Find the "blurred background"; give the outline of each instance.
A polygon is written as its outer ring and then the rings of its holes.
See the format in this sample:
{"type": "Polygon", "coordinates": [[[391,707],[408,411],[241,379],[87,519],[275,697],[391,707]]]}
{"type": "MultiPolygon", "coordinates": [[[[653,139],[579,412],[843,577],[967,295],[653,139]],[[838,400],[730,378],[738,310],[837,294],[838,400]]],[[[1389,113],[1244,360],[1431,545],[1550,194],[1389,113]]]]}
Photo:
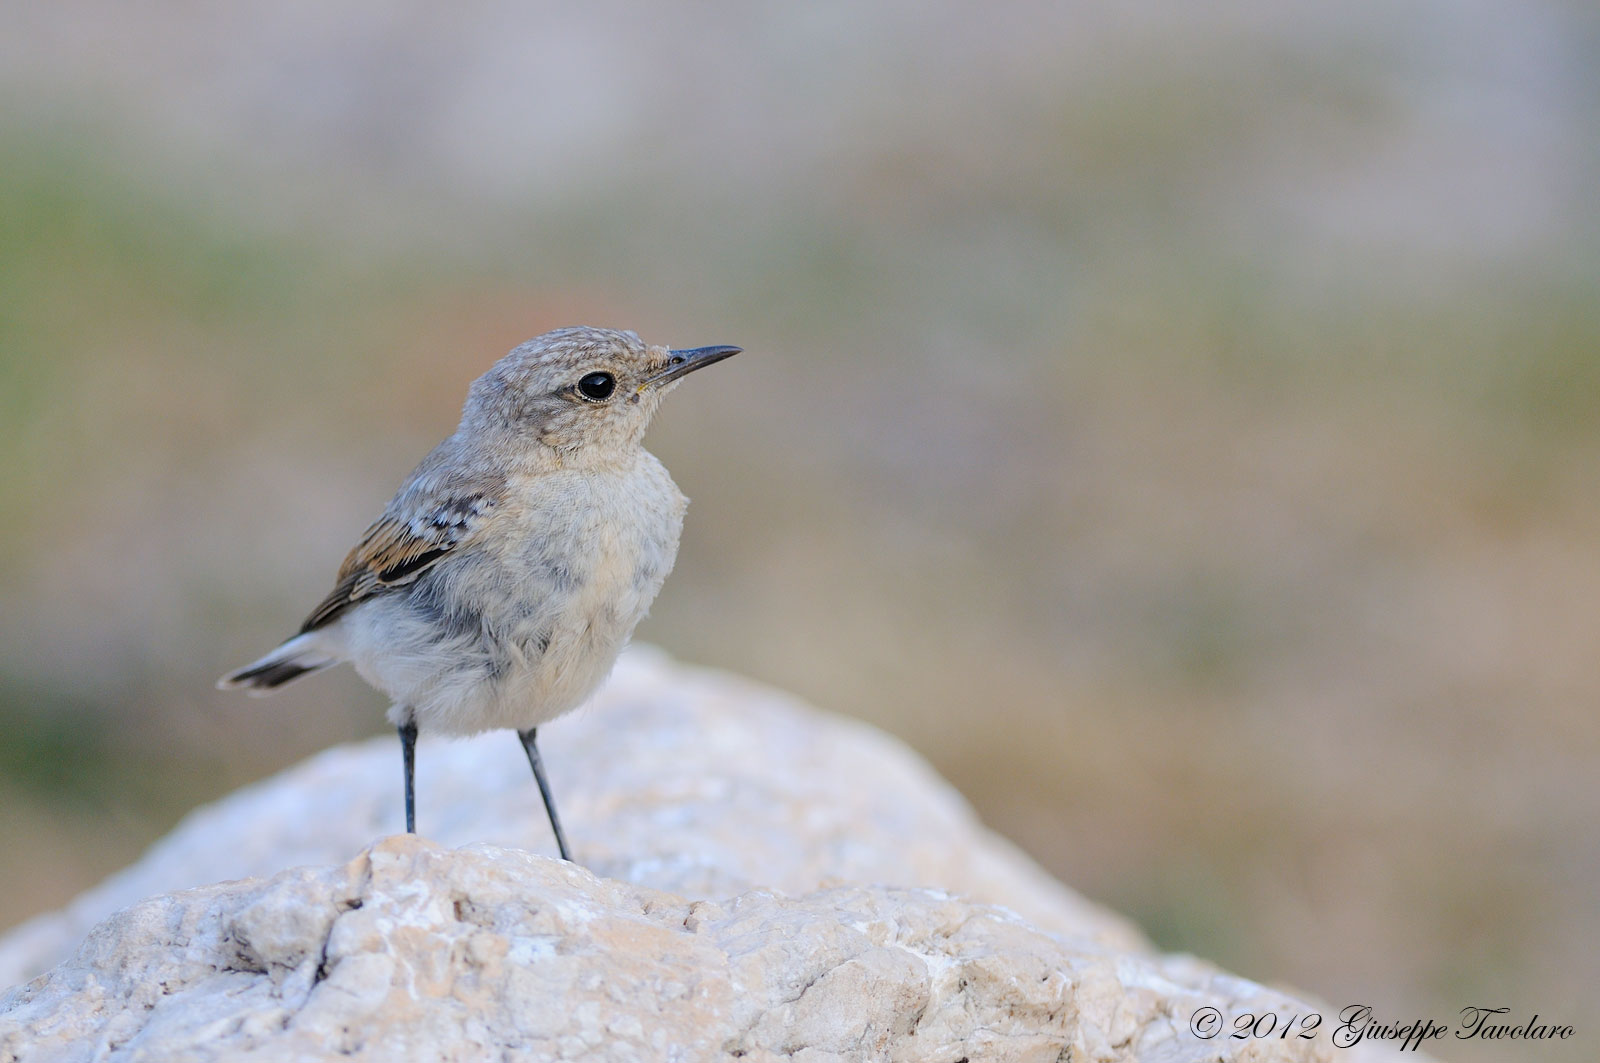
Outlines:
{"type": "Polygon", "coordinates": [[[1600,15],[1588,0],[1133,3],[345,3],[6,4],[0,26],[0,775],[1,926],[51,908],[130,860],[189,809],[333,743],[386,731],[382,701],[345,669],[261,702],[212,690],[214,677],[274,645],[324,592],[346,549],[422,453],[452,430],[467,383],[515,343],[561,324],[613,324],[677,346],[737,342],[749,352],[673,396],[651,440],[693,502],[677,571],[639,635],[687,659],[750,674],[893,731],[926,755],[1003,831],[1074,887],[1139,919],[1159,944],[1396,1018],[1452,1019],[1470,1003],[1577,1025],[1576,1042],[1443,1048],[1451,1059],[1593,1059],[1600,923],[1600,15]]]}

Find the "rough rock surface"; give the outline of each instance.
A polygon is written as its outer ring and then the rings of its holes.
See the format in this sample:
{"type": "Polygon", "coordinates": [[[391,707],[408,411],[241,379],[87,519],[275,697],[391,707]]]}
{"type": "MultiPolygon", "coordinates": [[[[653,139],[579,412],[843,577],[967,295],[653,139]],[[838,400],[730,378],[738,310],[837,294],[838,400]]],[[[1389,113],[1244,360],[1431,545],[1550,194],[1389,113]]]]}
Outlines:
{"type": "MultiPolygon", "coordinates": [[[[594,875],[550,858],[484,844],[451,851],[416,837],[386,839],[344,866],[306,868],[154,898],[121,911],[94,931],[72,960],[0,1002],[0,1060],[434,1059],[747,1060],[1208,1060],[1217,1052],[1187,1031],[1188,1016],[1200,1006],[1289,1014],[1305,1005],[1192,961],[1133,955],[1038,930],[1005,909],[974,904],[934,890],[844,886],[789,899],[764,890],[717,902],[695,901],[594,875]]],[[[1336,1051],[1324,1041],[1255,1042],[1238,1059],[1332,1060],[1336,1051]]]]}
{"type": "Polygon", "coordinates": [[[194,815],[131,869],[0,942],[0,982],[46,972],[0,996],[0,1063],[47,1061],[412,1059],[1157,1061],[1395,1059],[1378,1048],[1334,1049],[1328,1023],[1314,1040],[1200,1040],[1188,1028],[1196,1008],[1288,1016],[1317,1009],[1189,958],[1155,956],[1125,922],[1080,900],[976,823],[964,802],[903,747],[870,729],[810,711],[768,690],[646,653],[631,657],[590,714],[550,729],[547,755],[583,868],[528,851],[550,849],[539,803],[516,743],[502,736],[423,747],[420,824],[446,843],[401,835],[368,843],[398,826],[398,759],[390,742],[334,750],[194,815]]]}
{"type": "MultiPolygon", "coordinates": [[[[983,828],[963,798],[902,743],[862,723],[814,710],[775,690],[725,673],[683,666],[650,647],[634,647],[589,707],[540,729],[540,745],[576,861],[597,874],[695,898],[720,899],[761,887],[797,894],[840,883],[936,886],[1011,908],[1038,925],[1137,949],[1144,939],[1127,921],[1072,894],[1009,843],[983,828]]],[[[380,738],[332,749],[192,814],[135,864],[77,898],[67,908],[23,924],[0,941],[0,988],[31,978],[67,958],[91,928],[114,911],[156,894],[232,879],[269,876],[294,865],[342,864],[376,839],[404,830],[399,741],[380,738]]],[[[452,848],[479,841],[555,855],[554,841],[522,748],[508,731],[463,740],[422,740],[417,755],[419,833],[452,848]]]]}

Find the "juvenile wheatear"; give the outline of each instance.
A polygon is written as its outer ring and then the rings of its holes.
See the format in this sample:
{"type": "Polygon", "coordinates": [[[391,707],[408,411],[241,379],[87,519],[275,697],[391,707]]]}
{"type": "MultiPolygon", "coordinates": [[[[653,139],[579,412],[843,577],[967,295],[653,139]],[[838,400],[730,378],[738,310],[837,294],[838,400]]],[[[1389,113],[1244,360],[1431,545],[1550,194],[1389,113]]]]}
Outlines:
{"type": "Polygon", "coordinates": [[[457,431],[426,456],[343,562],[333,591],[312,611],[299,633],[256,662],[221,679],[218,685],[263,694],[308,673],[348,660],[368,683],[394,700],[388,715],[402,741],[407,831],[415,832],[414,759],[418,730],[461,735],[499,728],[516,729],[526,751],[563,858],[571,859],[536,745],[536,727],[580,705],[604,679],[674,564],[686,501],[660,462],[642,447],[642,438],[663,397],[686,374],[740,352],[733,345],[676,350],[645,345],[634,332],[571,327],[547,333],[516,348],[472,384],[457,431]]]}

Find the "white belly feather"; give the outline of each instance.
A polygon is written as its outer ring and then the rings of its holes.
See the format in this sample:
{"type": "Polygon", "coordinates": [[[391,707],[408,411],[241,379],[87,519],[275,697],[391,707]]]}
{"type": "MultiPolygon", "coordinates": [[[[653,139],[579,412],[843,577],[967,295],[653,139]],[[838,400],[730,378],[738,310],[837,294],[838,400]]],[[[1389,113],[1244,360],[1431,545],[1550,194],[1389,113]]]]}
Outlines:
{"type": "Polygon", "coordinates": [[[648,609],[674,563],[686,502],[656,458],[641,450],[639,460],[625,468],[557,471],[517,485],[495,521],[510,523],[513,534],[495,536],[495,553],[466,545],[405,592],[388,594],[363,604],[326,631],[365,680],[394,698],[393,721],[411,713],[424,732],[466,734],[497,728],[527,729],[579,706],[607,676],[617,656],[648,609]]]}

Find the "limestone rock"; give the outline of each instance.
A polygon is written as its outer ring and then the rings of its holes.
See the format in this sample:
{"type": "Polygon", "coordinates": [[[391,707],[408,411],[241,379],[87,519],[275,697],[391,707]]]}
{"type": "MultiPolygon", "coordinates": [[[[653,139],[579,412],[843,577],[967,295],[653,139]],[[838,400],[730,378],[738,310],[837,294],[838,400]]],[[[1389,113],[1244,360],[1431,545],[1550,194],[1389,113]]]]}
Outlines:
{"type": "Polygon", "coordinates": [[[1325,1038],[1231,1044],[1194,1038],[1187,1024],[1196,1008],[1293,1014],[1308,1006],[1186,959],[1137,955],[1033,927],[1012,912],[925,889],[846,885],[790,898],[760,890],[719,901],[697,901],[596,875],[547,857],[481,843],[456,850],[404,835],[385,839],[346,865],[306,868],[153,898],[123,910],[95,930],[69,962],[0,1000],[0,1061],[157,1060],[746,1060],[1058,1061],[1357,1060],[1374,1057],[1332,1049],[1325,1038]]]}
{"type": "MultiPolygon", "coordinates": [[[[655,649],[637,647],[626,654],[591,706],[541,729],[540,744],[576,860],[597,874],[696,898],[721,899],[761,887],[797,894],[840,883],[934,886],[1011,908],[1039,925],[1137,949],[1144,939],[1129,923],[1068,891],[1007,842],[980,826],[964,799],[903,744],[862,723],[820,712],[767,687],[723,673],[679,665],[655,649]]],[[[376,839],[404,829],[398,740],[380,738],[332,749],[192,814],[136,863],[56,912],[24,924],[0,941],[0,988],[33,977],[65,959],[95,924],[114,911],[156,894],[227,880],[271,875],[295,865],[341,864],[376,839]]],[[[527,762],[514,735],[501,731],[466,740],[422,741],[418,753],[418,828],[423,835],[451,847],[482,841],[554,855],[556,849],[527,762]]]]}
{"type": "Polygon", "coordinates": [[[1078,898],[977,823],[966,803],[903,746],[870,728],[813,711],[759,686],[638,651],[626,658],[591,710],[549,728],[542,744],[581,867],[552,859],[553,844],[519,745],[504,733],[419,750],[419,824],[433,840],[402,835],[398,755],[392,739],[336,749],[195,813],[130,869],[0,941],[0,986],[32,978],[0,997],[0,1063],[256,1060],[830,1060],[1349,1061],[1397,1058],[1369,1045],[1338,1051],[1324,1034],[1313,1040],[1202,1040],[1188,1029],[1195,1009],[1303,1016],[1316,1006],[1234,977],[1192,958],[1156,956],[1127,922],[1078,898]]]}

